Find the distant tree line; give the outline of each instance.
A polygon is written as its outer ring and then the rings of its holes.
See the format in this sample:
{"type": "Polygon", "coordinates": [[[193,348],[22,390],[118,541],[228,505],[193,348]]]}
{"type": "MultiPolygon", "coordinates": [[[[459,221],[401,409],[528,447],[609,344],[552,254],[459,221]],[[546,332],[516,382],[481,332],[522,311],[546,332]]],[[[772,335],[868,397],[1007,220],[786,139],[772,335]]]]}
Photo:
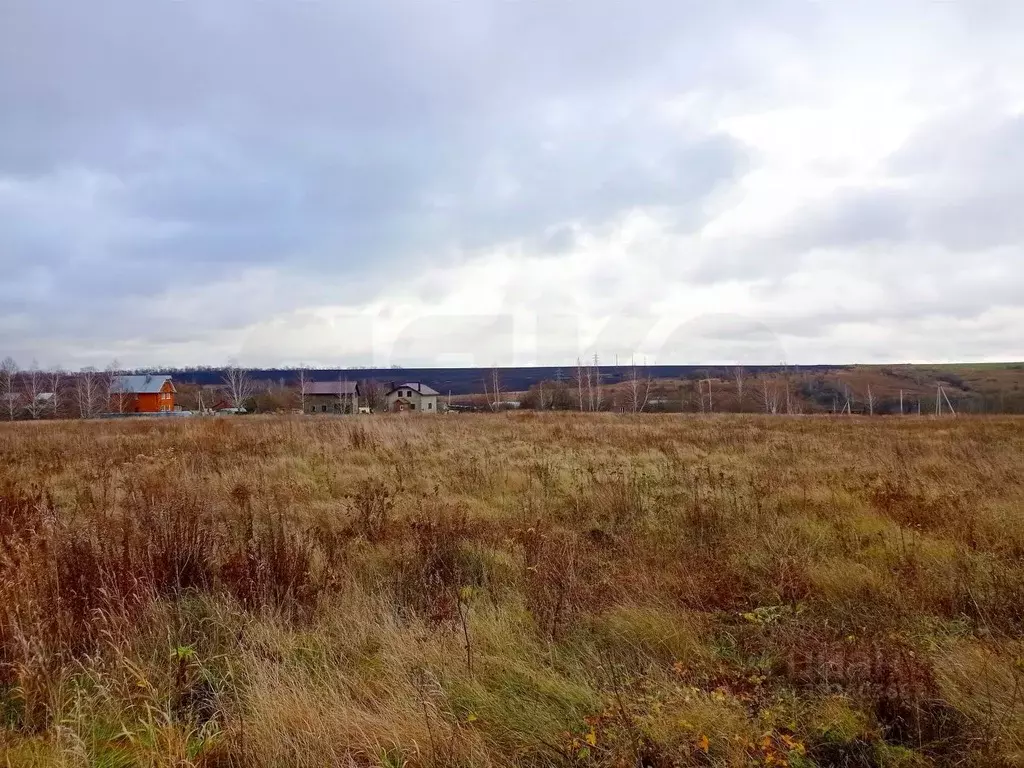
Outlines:
{"type": "MultiPolygon", "coordinates": [[[[469,371],[477,374],[476,397],[462,400],[462,409],[498,411],[511,408],[592,412],[647,413],[653,412],[802,414],[825,413],[878,416],[947,413],[1024,413],[1024,392],[1017,381],[996,391],[978,392],[964,377],[952,372],[898,374],[890,368],[876,369],[886,387],[883,395],[838,367],[832,375],[813,367],[707,368],[687,367],[685,377],[657,377],[666,367],[649,367],[631,362],[624,366],[601,366],[596,356],[588,361],[578,360],[575,368],[551,369],[555,375],[519,389],[525,369],[455,369],[461,374],[469,371]],[[893,388],[905,380],[908,387],[894,395],[893,388]]],[[[391,381],[374,376],[356,378],[352,369],[320,369],[300,367],[270,371],[247,369],[236,366],[124,370],[115,359],[105,369],[87,368],[74,372],[59,369],[43,370],[34,362],[24,370],[10,356],[0,361],[0,419],[94,418],[102,415],[123,414],[130,408],[126,394],[114,385],[119,375],[143,373],[176,375],[176,406],[189,411],[284,412],[305,410],[306,388],[316,380],[358,380],[362,405],[382,411],[391,381]]],[[[358,369],[365,373],[380,373],[380,369],[358,369]]],[[[434,387],[444,386],[436,380],[427,380],[434,387]]]]}
{"type": "MultiPolygon", "coordinates": [[[[0,362],[0,420],[84,419],[127,414],[131,409],[132,395],[118,385],[118,376],[147,373],[174,376],[167,369],[125,370],[115,360],[103,370],[89,367],[74,372],[58,368],[44,371],[35,362],[27,369],[21,369],[13,358],[7,357],[0,362]]],[[[302,407],[305,385],[313,380],[307,369],[295,369],[290,375],[256,379],[249,370],[234,365],[216,369],[219,375],[216,383],[207,385],[175,380],[175,405],[182,410],[201,412],[228,408],[237,412],[285,412],[298,410],[302,407]]],[[[387,385],[375,379],[363,379],[359,382],[363,405],[376,409],[384,408],[387,385]]]]}

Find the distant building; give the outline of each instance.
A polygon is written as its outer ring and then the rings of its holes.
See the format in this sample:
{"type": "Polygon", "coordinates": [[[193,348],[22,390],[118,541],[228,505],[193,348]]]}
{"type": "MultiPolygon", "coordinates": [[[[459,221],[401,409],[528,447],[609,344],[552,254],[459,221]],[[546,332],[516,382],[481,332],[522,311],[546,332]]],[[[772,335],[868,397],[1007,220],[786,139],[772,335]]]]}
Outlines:
{"type": "Polygon", "coordinates": [[[115,413],[152,413],[169,412],[175,409],[174,399],[176,391],[170,376],[152,374],[113,376],[110,387],[110,410],[115,413]]]}
{"type": "Polygon", "coordinates": [[[361,395],[358,382],[350,381],[333,381],[331,382],[311,382],[306,384],[304,409],[306,413],[322,413],[355,414],[359,412],[361,395]]]}
{"type": "Polygon", "coordinates": [[[420,383],[405,383],[392,386],[385,396],[388,412],[413,412],[434,413],[438,412],[438,398],[440,393],[428,386],[420,383]]]}

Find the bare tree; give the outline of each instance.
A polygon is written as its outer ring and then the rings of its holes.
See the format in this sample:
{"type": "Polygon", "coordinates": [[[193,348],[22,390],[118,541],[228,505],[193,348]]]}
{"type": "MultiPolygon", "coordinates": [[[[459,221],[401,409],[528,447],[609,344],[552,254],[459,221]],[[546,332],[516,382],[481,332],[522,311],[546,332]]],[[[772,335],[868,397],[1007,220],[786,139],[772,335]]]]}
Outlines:
{"type": "Polygon", "coordinates": [[[360,383],[361,394],[367,405],[371,410],[375,412],[380,408],[385,405],[385,391],[380,382],[374,379],[365,380],[360,383]]]}
{"type": "Polygon", "coordinates": [[[93,418],[101,412],[102,406],[102,399],[106,389],[103,376],[93,368],[85,368],[75,376],[75,400],[80,418],[87,419],[93,418]]]}
{"type": "Polygon", "coordinates": [[[309,380],[307,372],[304,368],[300,368],[297,374],[297,379],[300,403],[300,409],[304,414],[306,410],[305,405],[306,397],[308,392],[309,380]]]}
{"type": "Polygon", "coordinates": [[[592,366],[587,366],[585,370],[587,389],[587,410],[592,412],[594,409],[594,393],[593,370],[592,366]]]}
{"type": "Polygon", "coordinates": [[[785,411],[788,415],[793,413],[793,409],[791,397],[791,390],[790,371],[784,360],[782,364],[783,370],[783,375],[785,391],[785,411]]]}
{"type": "Polygon", "coordinates": [[[49,402],[44,396],[44,374],[40,371],[38,363],[34,360],[30,369],[22,378],[27,403],[25,407],[32,419],[39,419],[49,407],[49,402]]]}
{"type": "Polygon", "coordinates": [[[50,395],[49,408],[53,417],[58,419],[62,412],[61,409],[63,393],[64,379],[64,373],[59,366],[49,373],[47,378],[49,391],[50,395]]]}
{"type": "Polygon", "coordinates": [[[354,392],[349,389],[347,375],[342,379],[343,385],[338,392],[339,408],[340,412],[344,414],[354,414],[358,412],[358,408],[355,404],[355,399],[354,392]]]}
{"type": "Polygon", "coordinates": [[[123,414],[131,410],[136,394],[127,389],[126,384],[122,377],[119,361],[115,359],[105,369],[107,391],[108,407],[119,414],[123,414]]]}
{"type": "Polygon", "coordinates": [[[867,398],[869,411],[869,415],[873,416],[874,412],[874,399],[872,391],[870,384],[869,383],[867,390],[867,398]]]}
{"type": "Polygon", "coordinates": [[[12,357],[8,356],[0,364],[0,399],[2,399],[2,406],[9,420],[13,421],[19,410],[21,396],[15,387],[18,375],[18,366],[12,357]]]}
{"type": "Polygon", "coordinates": [[[639,374],[635,363],[635,359],[631,359],[631,370],[628,382],[631,409],[633,413],[638,413],[643,411],[647,404],[650,395],[651,381],[649,371],[642,378],[639,374]]]}
{"type": "Polygon", "coordinates": [[[745,372],[742,366],[737,365],[734,370],[734,376],[736,384],[737,394],[737,409],[739,412],[743,412],[743,406],[744,384],[745,372]]]}
{"type": "Polygon", "coordinates": [[[577,359],[577,376],[576,374],[579,404],[579,409],[582,413],[584,409],[583,382],[583,368],[579,356],[577,359]]]}
{"type": "Polygon", "coordinates": [[[598,357],[595,352],[592,364],[584,366],[579,358],[577,358],[577,370],[576,379],[579,411],[600,411],[603,406],[603,391],[598,357]]]}
{"type": "Polygon", "coordinates": [[[779,410],[779,392],[777,382],[772,378],[766,376],[760,380],[762,386],[761,390],[762,402],[765,413],[777,414],[779,410]]]}
{"type": "Polygon", "coordinates": [[[499,368],[495,366],[491,369],[492,390],[495,400],[495,409],[500,408],[503,401],[502,399],[500,375],[499,374],[499,368]]]}
{"type": "Polygon", "coordinates": [[[246,403],[252,396],[254,392],[254,385],[247,371],[235,365],[226,368],[222,378],[226,394],[233,409],[240,410],[244,409],[246,403]]]}
{"type": "Polygon", "coordinates": [[[490,388],[488,388],[488,382],[486,376],[483,382],[485,397],[491,410],[495,411],[499,409],[501,405],[501,386],[498,366],[492,366],[490,374],[490,388]]]}

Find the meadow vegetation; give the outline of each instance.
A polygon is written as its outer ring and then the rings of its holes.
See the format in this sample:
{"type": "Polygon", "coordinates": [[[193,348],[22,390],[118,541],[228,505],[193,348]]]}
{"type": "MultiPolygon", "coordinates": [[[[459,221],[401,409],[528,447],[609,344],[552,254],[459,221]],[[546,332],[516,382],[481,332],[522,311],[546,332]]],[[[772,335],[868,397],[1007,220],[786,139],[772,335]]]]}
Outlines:
{"type": "Polygon", "coordinates": [[[943,419],[509,413],[434,417],[254,417],[156,421],[14,423],[0,427],[0,764],[10,766],[682,766],[695,765],[920,766],[1024,764],[1024,421],[1010,417],[943,419]]]}

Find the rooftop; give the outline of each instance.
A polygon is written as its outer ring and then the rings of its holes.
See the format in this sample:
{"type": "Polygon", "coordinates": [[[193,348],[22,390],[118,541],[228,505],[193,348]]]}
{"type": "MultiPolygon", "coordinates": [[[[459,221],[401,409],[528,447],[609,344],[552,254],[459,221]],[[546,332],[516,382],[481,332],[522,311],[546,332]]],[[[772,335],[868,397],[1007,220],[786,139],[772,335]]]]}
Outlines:
{"type": "Polygon", "coordinates": [[[417,392],[422,395],[439,395],[440,393],[427,385],[415,382],[408,382],[405,383],[393,385],[387,394],[390,394],[398,390],[406,389],[410,389],[417,392]]]}
{"type": "Polygon", "coordinates": [[[114,377],[111,386],[111,392],[137,394],[156,394],[160,392],[164,384],[172,378],[166,375],[146,374],[139,375],[126,375],[114,377]]]}
{"type": "Polygon", "coordinates": [[[305,391],[305,395],[333,395],[337,396],[358,395],[359,393],[358,383],[354,381],[349,381],[344,381],[310,382],[306,384],[305,391]]]}

